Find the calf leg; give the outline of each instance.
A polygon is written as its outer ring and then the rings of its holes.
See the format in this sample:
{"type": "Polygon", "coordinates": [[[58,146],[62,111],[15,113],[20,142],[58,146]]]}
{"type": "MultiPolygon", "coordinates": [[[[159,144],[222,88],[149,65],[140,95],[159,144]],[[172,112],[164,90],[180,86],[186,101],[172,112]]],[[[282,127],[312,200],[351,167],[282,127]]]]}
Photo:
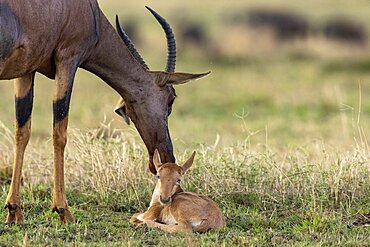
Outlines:
{"type": "Polygon", "coordinates": [[[54,162],[54,182],[53,205],[53,210],[59,214],[60,220],[64,223],[70,223],[75,221],[68,207],[65,193],[64,174],[64,152],[67,140],[67,135],[68,115],[73,83],[74,77],[77,67],[66,64],[58,64],[57,68],[55,86],[55,93],[53,105],[53,112],[54,116],[53,127],[54,162]]]}
{"type": "Polygon", "coordinates": [[[15,97],[16,119],[15,144],[14,159],[12,178],[10,187],[5,206],[8,210],[8,213],[6,223],[15,223],[19,224],[23,223],[23,217],[20,206],[20,188],[23,159],[25,150],[30,138],[31,122],[31,117],[33,102],[33,91],[34,77],[35,73],[31,73],[23,77],[15,79],[14,84],[15,97]]]}
{"type": "Polygon", "coordinates": [[[153,205],[150,207],[149,207],[147,211],[143,213],[137,213],[132,216],[130,220],[130,221],[132,224],[141,225],[145,223],[147,221],[155,221],[158,217],[159,219],[162,209],[163,211],[164,206],[163,206],[158,203],[158,204],[153,205]]]}
{"type": "Polygon", "coordinates": [[[146,223],[148,227],[155,228],[153,227],[158,228],[164,231],[172,233],[177,232],[187,233],[191,233],[193,232],[191,224],[187,222],[178,222],[178,224],[174,225],[168,225],[160,223],[154,221],[150,221],[144,221],[144,223],[146,223]]]}

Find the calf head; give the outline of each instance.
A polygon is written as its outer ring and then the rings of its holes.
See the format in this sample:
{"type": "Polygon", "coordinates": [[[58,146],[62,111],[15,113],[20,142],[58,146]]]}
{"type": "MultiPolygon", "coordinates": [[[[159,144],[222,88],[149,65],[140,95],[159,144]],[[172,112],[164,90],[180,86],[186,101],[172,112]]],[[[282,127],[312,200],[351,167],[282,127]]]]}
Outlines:
{"type": "Polygon", "coordinates": [[[175,162],[172,143],[168,127],[168,118],[171,113],[176,94],[173,86],[185,83],[189,81],[198,79],[209,74],[209,72],[200,74],[180,73],[175,73],[176,53],[176,45],[173,32],[166,20],[153,10],[148,7],[146,8],[151,12],[161,25],[166,34],[168,50],[167,64],[165,71],[149,71],[148,67],[119,23],[118,17],[116,17],[116,25],[118,33],[135,59],[146,69],[146,74],[147,81],[141,82],[140,86],[132,93],[135,97],[125,102],[121,97],[115,110],[129,125],[131,119],[134,123],[147,148],[149,155],[149,168],[154,175],[158,172],[152,161],[153,159],[154,150],[158,149],[161,155],[161,159],[165,162],[175,162]]]}
{"type": "Polygon", "coordinates": [[[183,176],[188,169],[192,166],[195,154],[195,150],[189,159],[181,166],[174,163],[164,163],[162,164],[160,156],[157,148],[154,153],[153,162],[155,167],[157,171],[157,176],[158,180],[155,193],[159,194],[159,202],[163,205],[170,203],[174,194],[182,191],[180,184],[183,176]]]}

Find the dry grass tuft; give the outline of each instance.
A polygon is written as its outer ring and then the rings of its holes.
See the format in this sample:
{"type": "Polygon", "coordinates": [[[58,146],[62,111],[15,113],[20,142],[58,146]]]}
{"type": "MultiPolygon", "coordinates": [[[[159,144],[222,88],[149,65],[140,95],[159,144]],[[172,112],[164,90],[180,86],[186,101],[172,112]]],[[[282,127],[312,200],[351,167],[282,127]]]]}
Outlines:
{"type": "MultiPolygon", "coordinates": [[[[251,147],[247,141],[229,147],[219,148],[212,146],[199,145],[195,163],[186,178],[185,189],[208,195],[212,197],[226,205],[229,199],[246,200],[251,193],[261,199],[262,203],[261,207],[267,210],[273,205],[278,207],[291,203],[317,212],[324,207],[335,207],[344,204],[346,209],[350,208],[352,203],[359,198],[366,196],[370,188],[368,181],[370,174],[370,153],[359,144],[353,150],[342,152],[334,147],[327,147],[323,143],[315,141],[304,147],[297,147],[278,151],[264,146],[251,147]]],[[[76,188],[81,191],[94,191],[104,195],[115,193],[120,193],[133,200],[135,204],[141,207],[145,207],[155,183],[154,178],[148,171],[147,164],[147,154],[145,148],[135,142],[134,136],[126,132],[113,129],[108,125],[102,125],[102,127],[85,132],[75,129],[70,132],[70,139],[66,154],[66,181],[67,187],[76,188]]],[[[35,146],[31,145],[28,150],[24,170],[24,176],[26,184],[52,183],[52,150],[49,142],[35,146]]],[[[2,126],[0,133],[2,137],[1,146],[1,162],[8,168],[12,157],[11,153],[12,145],[11,131],[2,126]]],[[[188,157],[191,150],[187,150],[184,154],[179,154],[177,158],[180,163],[188,157]]]]}

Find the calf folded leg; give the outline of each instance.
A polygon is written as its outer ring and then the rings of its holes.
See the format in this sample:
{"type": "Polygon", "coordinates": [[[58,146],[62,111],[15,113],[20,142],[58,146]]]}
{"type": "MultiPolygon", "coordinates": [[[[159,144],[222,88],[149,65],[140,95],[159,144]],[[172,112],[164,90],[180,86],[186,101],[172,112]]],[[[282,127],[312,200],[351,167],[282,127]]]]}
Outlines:
{"type": "Polygon", "coordinates": [[[191,224],[188,222],[178,222],[178,224],[174,225],[169,225],[160,223],[153,221],[146,221],[143,223],[146,223],[148,227],[155,228],[153,227],[158,228],[164,231],[166,231],[172,233],[176,232],[187,233],[192,233],[193,231],[191,224]]]}
{"type": "Polygon", "coordinates": [[[16,119],[15,144],[13,170],[11,183],[5,206],[8,210],[8,213],[6,223],[15,223],[19,224],[23,223],[23,217],[20,205],[20,188],[22,169],[24,154],[25,150],[30,138],[31,124],[31,116],[33,104],[33,91],[34,77],[35,73],[31,73],[20,78],[15,79],[14,84],[15,97],[16,119]]]}
{"type": "Polygon", "coordinates": [[[155,221],[160,215],[164,207],[158,203],[159,204],[155,204],[150,207],[149,208],[146,212],[142,213],[137,213],[132,216],[130,220],[130,221],[132,224],[141,225],[145,223],[147,221],[155,221]]]}

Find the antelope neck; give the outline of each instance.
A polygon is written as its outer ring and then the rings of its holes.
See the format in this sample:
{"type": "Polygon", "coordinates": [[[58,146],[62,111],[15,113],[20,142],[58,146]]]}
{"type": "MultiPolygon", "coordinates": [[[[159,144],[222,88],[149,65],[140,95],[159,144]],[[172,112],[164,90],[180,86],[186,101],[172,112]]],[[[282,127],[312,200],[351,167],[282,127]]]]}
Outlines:
{"type": "Polygon", "coordinates": [[[143,88],[141,84],[153,80],[152,75],[140,64],[136,60],[132,55],[113,27],[109,22],[105,16],[101,13],[99,38],[95,48],[86,61],[82,63],[81,67],[91,72],[99,77],[115,90],[127,101],[135,100],[134,98],[137,93],[138,87],[143,88]]]}

